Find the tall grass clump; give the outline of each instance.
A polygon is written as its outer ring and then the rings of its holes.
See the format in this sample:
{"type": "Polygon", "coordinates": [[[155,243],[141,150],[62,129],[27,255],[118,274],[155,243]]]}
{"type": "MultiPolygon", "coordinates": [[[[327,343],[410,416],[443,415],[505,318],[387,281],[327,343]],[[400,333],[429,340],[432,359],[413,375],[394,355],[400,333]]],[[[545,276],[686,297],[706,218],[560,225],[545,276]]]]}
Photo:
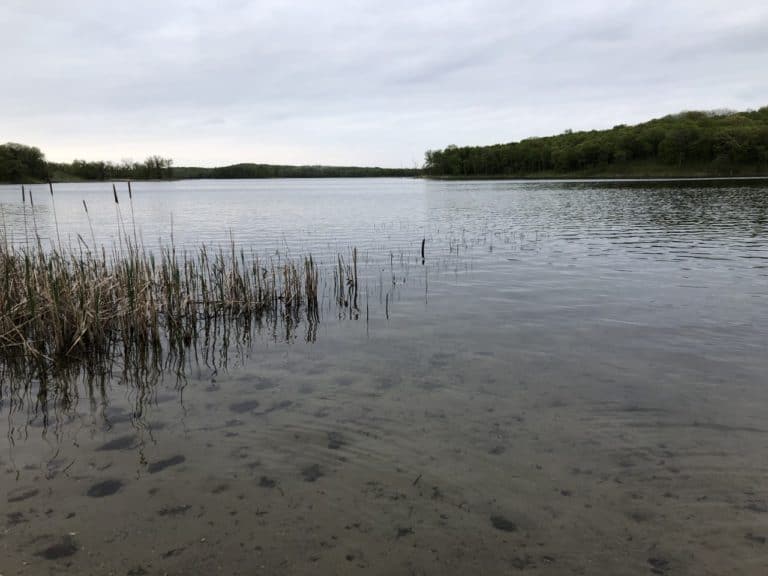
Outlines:
{"type": "MultiPolygon", "coordinates": [[[[57,231],[57,242],[46,249],[37,232],[31,192],[29,196],[35,239],[26,238],[23,245],[11,243],[5,230],[0,230],[0,360],[21,359],[47,362],[78,358],[93,362],[119,354],[155,359],[165,350],[181,352],[227,323],[246,327],[265,320],[289,319],[293,322],[303,316],[313,324],[319,320],[318,290],[319,269],[311,256],[288,259],[262,259],[237,247],[233,240],[227,248],[213,248],[203,245],[194,251],[178,252],[172,241],[155,252],[146,250],[137,237],[131,197],[131,232],[126,229],[115,190],[115,202],[121,242],[111,250],[97,249],[92,228],[90,246],[79,234],[77,247],[63,245],[57,231]]],[[[23,196],[26,223],[26,191],[23,196]]]]}

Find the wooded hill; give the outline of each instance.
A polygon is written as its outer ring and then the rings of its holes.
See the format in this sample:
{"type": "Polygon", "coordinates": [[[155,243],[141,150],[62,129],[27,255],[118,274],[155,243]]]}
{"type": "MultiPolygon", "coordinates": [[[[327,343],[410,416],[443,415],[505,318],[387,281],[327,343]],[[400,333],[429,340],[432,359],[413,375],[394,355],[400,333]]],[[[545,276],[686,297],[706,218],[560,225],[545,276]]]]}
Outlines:
{"type": "Polygon", "coordinates": [[[700,176],[747,176],[768,175],[768,106],[755,111],[736,112],[732,111],[685,112],[656,119],[634,126],[620,125],[608,130],[573,132],[569,130],[557,136],[530,138],[517,142],[487,146],[464,147],[450,146],[442,150],[431,150],[426,153],[424,171],[428,176],[453,178],[532,177],[621,177],[700,176]]]}

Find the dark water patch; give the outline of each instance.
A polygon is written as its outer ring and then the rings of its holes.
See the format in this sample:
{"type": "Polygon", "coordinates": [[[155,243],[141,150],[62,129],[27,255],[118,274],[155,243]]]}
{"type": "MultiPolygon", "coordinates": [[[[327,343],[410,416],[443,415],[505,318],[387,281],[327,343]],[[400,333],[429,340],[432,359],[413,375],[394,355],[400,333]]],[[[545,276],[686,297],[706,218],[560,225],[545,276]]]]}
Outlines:
{"type": "Polygon", "coordinates": [[[275,488],[277,485],[277,481],[274,479],[267,476],[261,475],[259,482],[259,486],[263,488],[275,488]]]}
{"type": "Polygon", "coordinates": [[[232,404],[229,406],[229,410],[236,413],[241,414],[252,412],[260,406],[260,402],[257,400],[248,400],[232,404]]]}
{"type": "Polygon", "coordinates": [[[225,484],[219,484],[211,490],[212,495],[213,494],[220,494],[225,492],[229,490],[229,485],[225,484]]]}
{"type": "Polygon", "coordinates": [[[396,532],[396,539],[398,539],[402,538],[406,536],[413,535],[414,531],[412,527],[397,527],[396,532]]]}
{"type": "Polygon", "coordinates": [[[734,426],[711,422],[704,422],[694,421],[692,425],[694,428],[698,428],[727,433],[734,432],[768,433],[765,429],[747,426],[734,426]]]}
{"type": "Polygon", "coordinates": [[[288,400],[284,400],[274,404],[269,408],[262,413],[267,414],[275,411],[282,410],[290,408],[293,404],[293,402],[288,400]]]}
{"type": "Polygon", "coordinates": [[[187,547],[180,547],[178,548],[174,548],[167,551],[161,554],[161,557],[165,559],[168,558],[177,556],[181,554],[186,548],[187,547]]]}
{"type": "Polygon", "coordinates": [[[628,513],[628,517],[634,521],[638,523],[646,523],[652,521],[654,517],[653,513],[647,510],[633,510],[628,513]]]}
{"type": "Polygon", "coordinates": [[[524,571],[535,567],[536,565],[535,560],[531,556],[527,554],[523,556],[516,556],[510,560],[510,565],[514,568],[519,571],[524,571]]]}
{"type": "Polygon", "coordinates": [[[633,413],[647,413],[651,414],[656,413],[669,413],[670,411],[666,409],[653,407],[641,406],[632,404],[630,405],[625,405],[619,406],[617,410],[620,412],[633,413]]]}
{"type": "Polygon", "coordinates": [[[165,517],[174,517],[186,514],[192,507],[191,505],[178,505],[180,506],[168,507],[163,507],[157,512],[158,516],[165,517]]]}
{"type": "Polygon", "coordinates": [[[278,385],[276,382],[268,378],[262,377],[257,377],[255,380],[250,382],[250,387],[255,390],[262,391],[272,389],[277,387],[278,385]]]}
{"type": "Polygon", "coordinates": [[[657,557],[648,557],[648,563],[651,569],[651,572],[655,574],[666,574],[669,569],[669,561],[663,558],[657,557]]]}
{"type": "Polygon", "coordinates": [[[12,503],[19,502],[30,499],[39,494],[39,490],[34,488],[19,488],[10,492],[7,497],[7,502],[12,503]]]}
{"type": "Polygon", "coordinates": [[[501,531],[510,532],[514,532],[518,529],[516,523],[510,520],[502,515],[492,515],[490,518],[491,523],[494,528],[501,531]]]}
{"type": "Polygon", "coordinates": [[[324,476],[324,474],[322,470],[318,464],[313,464],[302,468],[301,473],[304,481],[309,482],[314,482],[320,478],[324,476]]]}
{"type": "Polygon", "coordinates": [[[147,469],[150,474],[158,473],[170,467],[178,465],[186,461],[185,456],[181,455],[176,455],[169,458],[157,461],[152,463],[148,465],[147,469]]]}
{"type": "Polygon", "coordinates": [[[47,560],[56,560],[72,556],[78,551],[78,547],[74,539],[70,536],[65,536],[61,541],[34,554],[47,560]]]}
{"type": "Polygon", "coordinates": [[[346,387],[351,386],[354,382],[355,381],[353,377],[349,376],[341,376],[335,379],[336,383],[337,384],[344,387],[346,387]]]}
{"type": "Polygon", "coordinates": [[[743,508],[750,511],[760,513],[768,513],[768,504],[764,500],[756,499],[749,499],[743,508]]]}
{"type": "Polygon", "coordinates": [[[119,437],[107,442],[95,449],[98,451],[103,451],[124,450],[132,448],[136,445],[136,437],[132,435],[119,437]]]}
{"type": "Polygon", "coordinates": [[[87,496],[95,498],[100,498],[113,495],[123,488],[124,484],[121,480],[110,479],[93,485],[87,491],[87,496]]]}
{"type": "Polygon", "coordinates": [[[328,442],[327,447],[330,449],[337,450],[341,448],[347,444],[343,436],[338,432],[334,431],[330,431],[327,435],[328,442]]]}
{"type": "Polygon", "coordinates": [[[15,526],[22,523],[27,522],[26,518],[22,512],[14,512],[6,515],[7,519],[7,524],[10,528],[10,526],[15,526]]]}

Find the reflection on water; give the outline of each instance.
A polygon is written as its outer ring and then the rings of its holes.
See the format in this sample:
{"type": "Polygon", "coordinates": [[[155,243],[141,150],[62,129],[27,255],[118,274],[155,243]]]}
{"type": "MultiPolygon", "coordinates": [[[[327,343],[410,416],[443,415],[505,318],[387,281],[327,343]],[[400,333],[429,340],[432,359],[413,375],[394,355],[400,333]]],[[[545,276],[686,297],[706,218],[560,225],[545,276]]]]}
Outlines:
{"type": "MultiPolygon", "coordinates": [[[[138,183],[134,188],[137,224],[147,245],[172,232],[179,246],[237,240],[262,252],[314,253],[331,277],[336,254],[356,245],[360,251],[361,292],[357,320],[329,296],[309,337],[305,323],[213,334],[185,352],[142,364],[120,355],[93,372],[74,365],[41,371],[27,365],[0,367],[0,415],[7,424],[6,448],[1,454],[0,573],[146,574],[223,573],[306,574],[326,573],[763,574],[768,570],[768,492],[765,454],[768,287],[768,188],[763,182],[609,183],[428,182],[405,180],[138,183]],[[424,266],[420,257],[421,238],[426,238],[424,266]]],[[[89,229],[79,201],[86,198],[99,242],[116,235],[111,189],[89,184],[61,186],[55,204],[63,239],[89,229]]],[[[19,191],[2,187],[0,210],[17,243],[23,239],[19,191]]],[[[44,237],[55,237],[47,198],[40,193],[37,225],[44,237]]]]}

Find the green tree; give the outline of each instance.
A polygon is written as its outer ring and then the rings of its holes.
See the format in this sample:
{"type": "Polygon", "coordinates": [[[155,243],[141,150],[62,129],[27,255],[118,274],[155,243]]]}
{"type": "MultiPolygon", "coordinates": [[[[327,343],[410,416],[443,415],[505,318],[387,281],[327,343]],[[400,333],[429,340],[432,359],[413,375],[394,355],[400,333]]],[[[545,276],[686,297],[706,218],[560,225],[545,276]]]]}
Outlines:
{"type": "Polygon", "coordinates": [[[19,183],[38,181],[45,181],[48,177],[48,168],[44,156],[39,148],[15,143],[7,143],[0,146],[0,182],[19,183]]]}

